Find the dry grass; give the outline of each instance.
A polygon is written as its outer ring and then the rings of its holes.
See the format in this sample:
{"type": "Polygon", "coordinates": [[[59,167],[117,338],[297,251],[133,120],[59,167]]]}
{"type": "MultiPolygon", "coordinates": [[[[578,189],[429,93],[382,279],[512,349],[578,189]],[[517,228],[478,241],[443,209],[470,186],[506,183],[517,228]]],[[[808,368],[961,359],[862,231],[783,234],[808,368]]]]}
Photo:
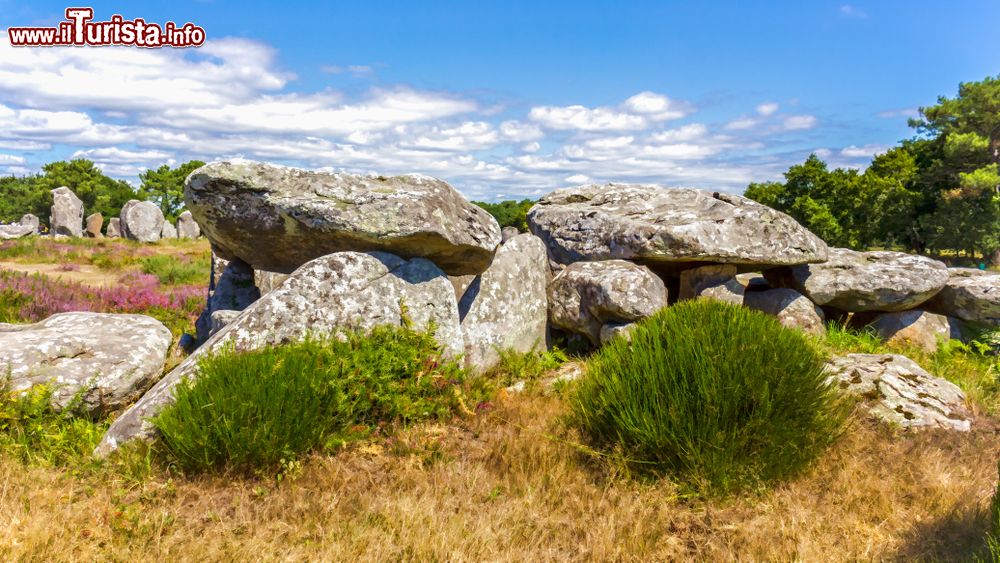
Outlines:
{"type": "Polygon", "coordinates": [[[986,420],[974,434],[897,434],[859,422],[808,474],[765,496],[741,498],[720,503],[678,499],[669,483],[641,482],[618,474],[611,465],[590,460],[568,443],[577,438],[560,423],[566,408],[559,398],[534,394],[503,399],[492,412],[447,426],[420,426],[389,440],[368,443],[333,456],[316,456],[306,461],[297,477],[278,482],[209,477],[167,479],[166,474],[136,483],[107,472],[76,477],[64,470],[27,469],[12,460],[0,460],[0,553],[5,560],[167,560],[190,561],[253,560],[451,560],[532,561],[557,560],[967,560],[981,543],[986,524],[984,517],[995,480],[1000,438],[986,420]]]}

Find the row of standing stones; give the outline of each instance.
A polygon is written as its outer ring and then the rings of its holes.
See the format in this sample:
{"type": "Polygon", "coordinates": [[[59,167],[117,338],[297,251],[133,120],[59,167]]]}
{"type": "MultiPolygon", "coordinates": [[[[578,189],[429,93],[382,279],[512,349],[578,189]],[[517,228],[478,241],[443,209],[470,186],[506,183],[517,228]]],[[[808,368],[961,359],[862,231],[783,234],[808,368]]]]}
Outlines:
{"type": "MultiPolygon", "coordinates": [[[[160,208],[154,203],[147,201],[130,200],[122,208],[118,217],[109,218],[105,229],[105,219],[101,213],[94,213],[84,218],[84,203],[66,186],[52,190],[53,202],[50,213],[49,234],[56,236],[102,238],[123,238],[149,243],[164,239],[196,239],[201,235],[200,228],[190,212],[185,210],[178,218],[176,225],[165,218],[160,208]]],[[[26,213],[17,224],[0,225],[0,240],[13,239],[39,234],[40,222],[37,216],[26,213]]]]}
{"type": "MultiPolygon", "coordinates": [[[[448,356],[462,357],[468,369],[482,372],[495,365],[503,348],[526,352],[548,345],[552,331],[561,331],[597,346],[611,338],[627,338],[631,325],[680,299],[718,299],[773,314],[786,326],[814,333],[824,332],[824,318],[836,317],[873,325],[884,338],[930,347],[947,338],[963,338],[963,322],[1000,326],[1000,274],[949,268],[934,259],[895,252],[861,252],[832,248],[786,215],[740,196],[698,190],[627,184],[591,185],[558,190],[542,198],[528,213],[530,233],[502,232],[495,220],[441,180],[419,175],[388,177],[319,173],[248,161],[211,163],[191,173],[185,184],[185,204],[213,247],[213,268],[207,305],[197,324],[197,349],[158,381],[171,337],[156,321],[86,313],[61,314],[34,325],[0,325],[0,365],[11,364],[15,385],[25,387],[58,377],[67,397],[81,389],[92,411],[119,410],[138,398],[110,427],[96,453],[103,456],[130,440],[154,436],[148,420],[172,402],[172,388],[184,378],[197,378],[199,360],[222,349],[249,350],[318,335],[410,322],[418,328],[435,327],[435,336],[448,356]]],[[[850,354],[829,361],[830,384],[868,399],[872,414],[901,426],[969,430],[972,419],[961,390],[900,355],[850,354]]]]}

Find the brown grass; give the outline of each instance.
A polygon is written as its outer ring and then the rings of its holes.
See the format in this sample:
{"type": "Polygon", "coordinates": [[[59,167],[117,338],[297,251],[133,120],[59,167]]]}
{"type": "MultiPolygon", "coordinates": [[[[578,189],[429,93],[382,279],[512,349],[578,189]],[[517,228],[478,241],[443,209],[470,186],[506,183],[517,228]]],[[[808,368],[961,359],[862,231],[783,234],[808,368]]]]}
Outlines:
{"type": "Polygon", "coordinates": [[[264,560],[391,561],[395,560],[502,561],[588,560],[739,560],[744,561],[967,560],[980,545],[986,526],[985,514],[995,481],[1000,438],[990,426],[966,435],[950,433],[903,434],[859,422],[809,473],[771,493],[721,502],[678,499],[669,483],[631,480],[608,464],[587,458],[571,445],[577,437],[560,422],[565,409],[560,399],[534,394],[503,399],[493,412],[447,426],[423,426],[334,455],[309,458],[295,477],[280,482],[219,477],[155,477],[137,484],[108,472],[78,477],[65,470],[26,468],[11,460],[0,460],[0,553],[3,560],[160,560],[197,561],[264,560]]]}

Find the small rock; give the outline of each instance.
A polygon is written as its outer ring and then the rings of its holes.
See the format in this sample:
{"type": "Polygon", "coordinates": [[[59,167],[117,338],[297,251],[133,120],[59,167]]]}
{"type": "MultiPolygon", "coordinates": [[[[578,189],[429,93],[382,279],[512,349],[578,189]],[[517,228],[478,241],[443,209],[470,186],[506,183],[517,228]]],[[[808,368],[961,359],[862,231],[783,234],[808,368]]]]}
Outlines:
{"type": "Polygon", "coordinates": [[[599,339],[602,345],[619,336],[631,340],[630,332],[635,328],[636,323],[607,323],[600,328],[599,339]]]}
{"type": "Polygon", "coordinates": [[[505,243],[512,238],[520,234],[519,230],[515,227],[512,226],[502,227],[501,233],[502,239],[502,243],[505,243]]]}
{"type": "Polygon", "coordinates": [[[106,229],[106,238],[121,238],[121,225],[120,218],[114,217],[109,220],[108,225],[106,229]]]}
{"type": "Polygon", "coordinates": [[[103,215],[100,213],[94,213],[86,218],[86,236],[89,238],[103,238],[102,229],[104,221],[103,215]]]}
{"type": "Polygon", "coordinates": [[[936,351],[940,342],[952,339],[962,340],[961,328],[957,320],[941,315],[919,310],[903,311],[878,315],[871,324],[881,338],[892,344],[911,344],[932,352],[936,351]]]}
{"type": "Polygon", "coordinates": [[[190,211],[186,210],[179,215],[177,222],[177,227],[178,237],[184,239],[196,239],[200,237],[201,233],[200,227],[193,217],[190,211]]]}
{"type": "Polygon", "coordinates": [[[968,268],[948,268],[949,277],[943,288],[925,304],[925,309],[964,320],[996,326],[1000,326],[1000,272],[991,272],[968,268]]]}
{"type": "Polygon", "coordinates": [[[178,233],[175,226],[168,220],[165,220],[161,232],[161,239],[178,239],[178,233]]]}
{"type": "Polygon", "coordinates": [[[243,311],[227,310],[217,310],[212,312],[210,317],[211,325],[209,333],[209,337],[217,333],[236,319],[243,311]]]}
{"type": "Polygon", "coordinates": [[[713,264],[685,270],[680,273],[680,284],[679,299],[684,300],[702,297],[738,305],[743,303],[745,287],[736,280],[737,268],[732,264],[713,264]]]}
{"type": "Polygon", "coordinates": [[[824,334],[826,330],[824,324],[825,317],[823,311],[802,294],[794,290],[785,288],[758,291],[749,291],[745,293],[743,304],[749,308],[757,310],[776,317],[783,326],[801,330],[813,334],[824,334]]]}

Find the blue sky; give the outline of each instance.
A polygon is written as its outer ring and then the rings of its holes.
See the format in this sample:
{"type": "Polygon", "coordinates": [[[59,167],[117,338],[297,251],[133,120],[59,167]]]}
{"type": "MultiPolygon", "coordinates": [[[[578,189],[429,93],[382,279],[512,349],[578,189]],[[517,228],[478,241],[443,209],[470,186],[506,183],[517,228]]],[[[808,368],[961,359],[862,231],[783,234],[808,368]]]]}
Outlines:
{"type": "MultiPolygon", "coordinates": [[[[29,174],[51,159],[90,157],[111,175],[132,180],[144,168],[191,159],[252,158],[312,168],[382,173],[420,172],[444,178],[471,197],[482,199],[534,196],[564,186],[587,182],[636,181],[740,192],[748,182],[780,178],[781,171],[815,151],[835,166],[864,166],[872,154],[912,134],[905,119],[940,95],[954,95],[958,83],[1000,74],[1000,42],[995,40],[1000,2],[859,2],[365,2],[287,3],[172,2],[91,3],[98,21],[116,14],[161,23],[190,21],[204,27],[210,40],[200,49],[72,48],[13,48],[0,39],[0,174],[29,174]]],[[[51,25],[61,20],[66,3],[0,1],[0,26],[51,25]]]]}

